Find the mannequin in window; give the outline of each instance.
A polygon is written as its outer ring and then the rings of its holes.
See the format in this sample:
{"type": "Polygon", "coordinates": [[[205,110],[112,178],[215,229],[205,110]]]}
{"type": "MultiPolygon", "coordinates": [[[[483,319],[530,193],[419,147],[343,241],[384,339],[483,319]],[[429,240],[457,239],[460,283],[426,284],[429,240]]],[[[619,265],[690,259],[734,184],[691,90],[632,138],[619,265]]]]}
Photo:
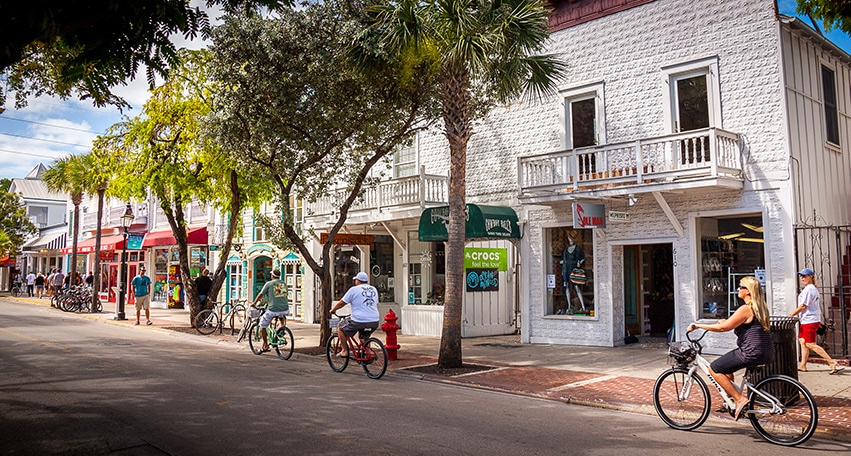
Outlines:
{"type": "Polygon", "coordinates": [[[563,284],[568,304],[570,304],[570,294],[571,286],[575,290],[581,306],[582,310],[586,310],[583,296],[581,286],[570,281],[569,277],[573,268],[581,268],[586,258],[582,248],[576,243],[572,236],[567,235],[567,244],[564,249],[562,257],[562,274],[563,284]]]}

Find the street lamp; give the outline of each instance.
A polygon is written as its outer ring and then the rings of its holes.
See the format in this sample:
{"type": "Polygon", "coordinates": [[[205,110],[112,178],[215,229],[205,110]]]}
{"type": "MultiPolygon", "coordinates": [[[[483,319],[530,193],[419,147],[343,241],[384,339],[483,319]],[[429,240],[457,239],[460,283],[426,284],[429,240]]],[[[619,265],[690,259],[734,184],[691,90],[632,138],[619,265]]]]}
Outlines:
{"type": "Polygon", "coordinates": [[[121,222],[123,229],[123,236],[124,242],[121,257],[119,290],[117,311],[115,319],[118,320],[126,320],[125,311],[125,291],[127,288],[127,273],[126,260],[127,240],[129,232],[129,228],[134,218],[133,212],[129,203],[127,203],[125,212],[121,217],[121,222]]]}

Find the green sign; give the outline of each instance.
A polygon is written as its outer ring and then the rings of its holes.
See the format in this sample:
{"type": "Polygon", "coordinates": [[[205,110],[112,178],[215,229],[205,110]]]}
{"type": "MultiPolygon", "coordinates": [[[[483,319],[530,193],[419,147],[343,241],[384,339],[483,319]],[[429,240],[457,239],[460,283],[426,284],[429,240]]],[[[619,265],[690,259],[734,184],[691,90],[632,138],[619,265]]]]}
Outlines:
{"type": "MultiPolygon", "coordinates": [[[[467,240],[478,239],[521,239],[517,215],[513,209],[509,207],[467,204],[465,216],[465,236],[467,240]]],[[[449,206],[444,206],[425,209],[421,215],[418,230],[418,239],[422,242],[442,242],[448,240],[447,227],[449,216],[449,206]]]]}
{"type": "Polygon", "coordinates": [[[497,269],[500,271],[507,271],[508,260],[507,257],[507,249],[503,248],[465,248],[464,259],[465,257],[465,269],[497,269]]]}

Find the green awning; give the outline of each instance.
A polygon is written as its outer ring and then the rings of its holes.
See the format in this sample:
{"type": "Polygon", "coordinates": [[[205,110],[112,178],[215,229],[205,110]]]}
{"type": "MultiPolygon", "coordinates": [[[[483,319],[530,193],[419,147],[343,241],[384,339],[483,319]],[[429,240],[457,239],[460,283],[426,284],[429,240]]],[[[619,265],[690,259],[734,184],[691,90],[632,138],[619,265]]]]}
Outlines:
{"type": "MultiPolygon", "coordinates": [[[[510,207],[467,204],[466,240],[481,239],[520,239],[520,232],[516,212],[510,207]]],[[[422,242],[440,242],[448,240],[447,227],[449,215],[449,206],[443,206],[424,210],[420,219],[418,233],[418,239],[422,242]]]]}

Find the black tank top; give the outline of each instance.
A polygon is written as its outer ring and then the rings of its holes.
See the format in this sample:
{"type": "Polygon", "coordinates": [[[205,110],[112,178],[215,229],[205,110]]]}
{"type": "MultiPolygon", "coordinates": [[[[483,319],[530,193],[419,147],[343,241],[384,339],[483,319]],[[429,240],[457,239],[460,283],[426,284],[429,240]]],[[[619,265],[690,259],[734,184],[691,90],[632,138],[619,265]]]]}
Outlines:
{"type": "Polygon", "coordinates": [[[737,337],[737,343],[742,359],[750,364],[766,364],[773,361],[775,352],[771,335],[769,331],[764,330],[758,320],[755,317],[752,322],[743,324],[736,328],[734,332],[737,337]]]}

